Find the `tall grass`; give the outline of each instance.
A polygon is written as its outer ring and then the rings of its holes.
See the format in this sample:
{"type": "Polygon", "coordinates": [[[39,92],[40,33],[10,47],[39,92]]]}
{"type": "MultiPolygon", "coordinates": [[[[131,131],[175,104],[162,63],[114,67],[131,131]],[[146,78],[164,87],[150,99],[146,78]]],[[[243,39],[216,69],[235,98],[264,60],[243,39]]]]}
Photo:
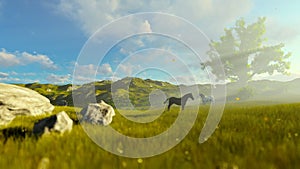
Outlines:
{"type": "MultiPolygon", "coordinates": [[[[10,139],[4,144],[0,143],[0,169],[31,169],[38,168],[44,165],[46,168],[73,169],[88,168],[86,169],[102,168],[106,169],[113,168],[127,168],[132,169],[137,168],[141,169],[172,168],[181,169],[196,168],[213,169],[217,168],[226,169],[245,169],[249,168],[276,169],[288,168],[293,169],[300,168],[300,104],[267,105],[235,104],[227,104],[222,119],[213,135],[203,144],[198,144],[198,138],[206,118],[209,108],[208,106],[201,106],[199,110],[198,117],[193,127],[185,139],[172,149],[162,154],[153,157],[141,159],[126,158],[117,156],[105,151],[90,140],[80,125],[74,125],[72,132],[62,135],[56,134],[44,135],[39,140],[29,137],[22,141],[10,139]]],[[[135,137],[149,137],[160,133],[166,130],[175,121],[178,116],[179,108],[174,106],[170,112],[164,112],[159,118],[152,122],[145,124],[137,124],[129,121],[118,113],[115,117],[111,126],[120,132],[135,137]]],[[[20,117],[14,120],[9,126],[19,126],[32,127],[34,121],[41,117],[20,117]]],[[[72,118],[76,118],[74,109],[69,107],[56,107],[54,114],[64,109],[72,118]]],[[[184,113],[189,113],[193,108],[188,108],[184,113]]]]}

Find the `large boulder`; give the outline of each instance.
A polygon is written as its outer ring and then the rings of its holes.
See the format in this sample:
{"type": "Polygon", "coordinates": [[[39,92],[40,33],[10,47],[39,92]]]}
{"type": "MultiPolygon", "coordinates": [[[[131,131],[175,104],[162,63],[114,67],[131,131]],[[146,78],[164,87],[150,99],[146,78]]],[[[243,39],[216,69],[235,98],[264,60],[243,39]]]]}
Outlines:
{"type": "Polygon", "coordinates": [[[114,115],[115,117],[115,112],[113,108],[113,107],[101,100],[100,103],[91,103],[87,106],[81,110],[80,114],[82,115],[82,121],[88,122],[93,124],[97,124],[104,125],[104,126],[109,125],[112,121],[114,115]]]}
{"type": "Polygon", "coordinates": [[[31,115],[33,116],[43,114],[47,112],[51,112],[55,108],[54,107],[47,98],[32,90],[27,88],[9,84],[6,84],[0,83],[0,126],[5,125],[9,123],[18,115],[31,115]]]}
{"type": "Polygon", "coordinates": [[[57,132],[62,134],[66,132],[66,131],[70,132],[72,130],[73,122],[71,118],[66,114],[67,113],[63,111],[55,115],[50,116],[40,120],[34,124],[33,130],[33,134],[37,135],[38,136],[43,134],[46,132],[57,132]]]}

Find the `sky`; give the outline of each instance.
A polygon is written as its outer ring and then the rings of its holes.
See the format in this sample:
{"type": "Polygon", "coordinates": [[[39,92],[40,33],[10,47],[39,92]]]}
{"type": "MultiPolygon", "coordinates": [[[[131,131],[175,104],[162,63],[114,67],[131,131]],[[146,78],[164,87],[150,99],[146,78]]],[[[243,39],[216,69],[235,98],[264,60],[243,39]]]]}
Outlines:
{"type": "Polygon", "coordinates": [[[300,43],[300,11],[296,8],[300,6],[300,1],[294,0],[287,1],[269,0],[246,0],[242,1],[234,0],[192,0],[188,1],[176,0],[155,1],[151,0],[87,0],[83,1],[77,0],[70,1],[66,0],[43,1],[27,0],[18,1],[0,0],[0,82],[7,83],[31,83],[35,82],[44,83],[63,84],[75,82],[80,83],[86,83],[91,81],[109,79],[116,80],[128,76],[132,76],[167,81],[181,84],[208,83],[215,80],[209,71],[202,68],[200,63],[207,60],[206,53],[208,49],[208,45],[211,40],[217,41],[224,33],[224,28],[231,28],[237,19],[244,18],[247,23],[254,23],[258,17],[266,17],[266,33],[267,43],[272,44],[285,43],[284,51],[293,53],[289,59],[291,66],[289,76],[276,73],[272,75],[262,74],[254,76],[254,80],[266,79],[284,81],[300,78],[300,51],[299,47],[300,43]]]}

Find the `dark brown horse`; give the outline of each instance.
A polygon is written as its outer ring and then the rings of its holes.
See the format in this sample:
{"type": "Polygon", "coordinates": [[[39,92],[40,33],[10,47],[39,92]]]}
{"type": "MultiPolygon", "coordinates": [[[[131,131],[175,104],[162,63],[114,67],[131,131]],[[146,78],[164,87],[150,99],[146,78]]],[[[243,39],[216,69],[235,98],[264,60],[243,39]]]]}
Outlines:
{"type": "Polygon", "coordinates": [[[194,99],[194,98],[192,94],[193,93],[189,93],[180,98],[172,97],[171,97],[167,99],[166,100],[164,103],[164,104],[168,103],[166,102],[169,101],[168,109],[169,111],[172,104],[181,105],[183,111],[184,109],[184,107],[188,99],[191,98],[193,101],[194,99]]]}

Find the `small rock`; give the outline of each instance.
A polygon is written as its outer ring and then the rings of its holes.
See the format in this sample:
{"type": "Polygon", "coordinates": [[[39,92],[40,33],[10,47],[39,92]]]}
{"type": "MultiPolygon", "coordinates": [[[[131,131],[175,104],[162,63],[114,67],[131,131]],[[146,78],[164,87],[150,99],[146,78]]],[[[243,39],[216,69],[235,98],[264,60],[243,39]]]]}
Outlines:
{"type": "Polygon", "coordinates": [[[113,108],[113,107],[101,100],[101,102],[99,103],[90,103],[87,107],[83,108],[81,112],[79,113],[83,116],[82,121],[85,121],[93,124],[97,124],[104,125],[104,126],[109,125],[112,121],[114,115],[115,117],[115,112],[113,108]]]}
{"type": "Polygon", "coordinates": [[[71,132],[73,124],[73,120],[71,119],[70,118],[66,113],[66,112],[63,111],[59,113],[55,116],[57,116],[57,120],[55,124],[53,129],[55,130],[53,131],[57,131],[61,133],[67,132],[65,131],[71,132]]]}

